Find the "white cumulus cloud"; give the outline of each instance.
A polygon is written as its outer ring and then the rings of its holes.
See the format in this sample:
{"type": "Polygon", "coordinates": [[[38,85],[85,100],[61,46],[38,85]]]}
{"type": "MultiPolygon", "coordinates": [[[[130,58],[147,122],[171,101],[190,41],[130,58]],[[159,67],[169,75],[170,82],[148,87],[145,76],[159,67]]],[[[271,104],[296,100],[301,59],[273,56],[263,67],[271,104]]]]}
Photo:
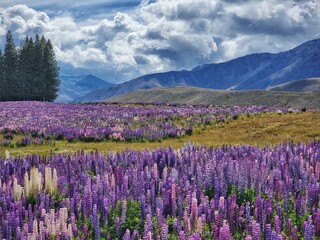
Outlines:
{"type": "MultiPolygon", "coordinates": [[[[4,41],[4,36],[7,30],[12,30],[17,41],[28,35],[43,34],[52,41],[58,59],[63,65],[68,65],[76,69],[85,69],[92,72],[99,72],[100,76],[112,81],[124,81],[143,74],[172,70],[190,69],[198,65],[214,62],[227,60],[250,53],[269,51],[274,52],[286,50],[304,41],[319,37],[320,2],[312,0],[303,1],[293,0],[263,0],[259,1],[251,0],[151,0],[142,0],[140,6],[126,12],[115,12],[111,18],[109,11],[104,18],[101,12],[98,19],[93,16],[86,19],[80,19],[66,10],[56,15],[42,11],[38,11],[26,5],[16,5],[0,9],[0,33],[2,46],[4,41]]],[[[88,7],[89,1],[81,1],[88,7]]]]}

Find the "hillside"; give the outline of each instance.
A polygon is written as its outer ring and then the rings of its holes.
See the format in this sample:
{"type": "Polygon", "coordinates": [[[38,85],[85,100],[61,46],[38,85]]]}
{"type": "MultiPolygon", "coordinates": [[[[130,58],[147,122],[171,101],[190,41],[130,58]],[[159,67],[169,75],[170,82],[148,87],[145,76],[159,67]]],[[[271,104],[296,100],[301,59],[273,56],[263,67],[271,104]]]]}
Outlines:
{"type": "Polygon", "coordinates": [[[115,86],[110,88],[105,88],[94,91],[78,100],[82,102],[96,102],[134,90],[139,89],[149,89],[157,87],[188,86],[216,89],[232,89],[236,90],[265,89],[281,84],[301,79],[311,78],[320,76],[320,39],[309,41],[300,45],[292,50],[275,54],[267,53],[252,54],[222,63],[199,66],[190,71],[175,71],[162,73],[158,73],[142,76],[132,80],[115,86]]]}
{"type": "Polygon", "coordinates": [[[278,85],[270,88],[268,88],[268,90],[275,91],[280,91],[299,92],[320,92],[320,78],[309,78],[311,79],[307,79],[299,80],[283,84],[278,85]]]}
{"type": "Polygon", "coordinates": [[[171,88],[158,88],[147,90],[138,90],[105,100],[108,102],[124,102],[128,103],[141,102],[166,102],[179,103],[202,104],[225,105],[255,105],[272,106],[295,107],[320,108],[320,93],[302,93],[282,92],[258,90],[237,91],[231,90],[215,90],[190,87],[175,87],[171,88]]]}

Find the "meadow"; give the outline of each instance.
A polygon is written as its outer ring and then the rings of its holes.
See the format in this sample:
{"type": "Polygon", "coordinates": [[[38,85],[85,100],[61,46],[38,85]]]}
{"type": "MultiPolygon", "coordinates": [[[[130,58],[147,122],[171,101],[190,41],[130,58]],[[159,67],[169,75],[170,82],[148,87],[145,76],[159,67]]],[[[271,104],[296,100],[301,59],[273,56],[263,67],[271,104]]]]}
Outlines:
{"type": "Polygon", "coordinates": [[[0,238],[5,239],[220,239],[313,239],[320,236],[319,182],[320,176],[320,112],[315,110],[262,107],[218,107],[209,105],[149,104],[65,104],[30,102],[0,102],[0,206],[0,238]]]}

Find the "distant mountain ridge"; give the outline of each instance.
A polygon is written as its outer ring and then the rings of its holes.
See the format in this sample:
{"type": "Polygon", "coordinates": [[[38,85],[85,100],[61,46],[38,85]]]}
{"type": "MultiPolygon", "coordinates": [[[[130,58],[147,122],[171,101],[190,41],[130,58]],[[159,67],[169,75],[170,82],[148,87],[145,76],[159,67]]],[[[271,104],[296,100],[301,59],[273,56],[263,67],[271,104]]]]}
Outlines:
{"type": "Polygon", "coordinates": [[[265,89],[281,84],[300,79],[320,77],[320,39],[310,41],[306,42],[291,50],[275,54],[265,53],[252,54],[222,63],[215,63],[197,67],[190,71],[175,71],[145,75],[124,83],[119,84],[110,88],[99,89],[90,93],[78,100],[84,102],[96,102],[134,90],[139,89],[148,89],[157,87],[188,86],[217,89],[232,89],[236,90],[265,89]]]}
{"type": "Polygon", "coordinates": [[[176,103],[195,104],[222,105],[239,106],[250,105],[284,107],[313,108],[317,108],[320,109],[320,92],[304,92],[306,93],[288,92],[269,91],[261,90],[243,90],[239,91],[233,90],[216,90],[203,88],[189,87],[168,87],[164,88],[157,88],[145,90],[137,90],[107,99],[106,102],[133,103],[143,103],[157,102],[176,103]]]}
{"type": "Polygon", "coordinates": [[[287,83],[282,84],[268,88],[267,90],[274,91],[281,91],[300,92],[320,92],[320,78],[309,78],[311,79],[306,79],[294,81],[287,83]]]}
{"type": "Polygon", "coordinates": [[[115,85],[97,77],[93,75],[89,74],[90,75],[82,76],[61,76],[58,78],[62,81],[61,82],[60,90],[58,98],[57,97],[56,102],[72,102],[79,98],[80,98],[94,90],[102,88],[111,87],[115,85]]]}

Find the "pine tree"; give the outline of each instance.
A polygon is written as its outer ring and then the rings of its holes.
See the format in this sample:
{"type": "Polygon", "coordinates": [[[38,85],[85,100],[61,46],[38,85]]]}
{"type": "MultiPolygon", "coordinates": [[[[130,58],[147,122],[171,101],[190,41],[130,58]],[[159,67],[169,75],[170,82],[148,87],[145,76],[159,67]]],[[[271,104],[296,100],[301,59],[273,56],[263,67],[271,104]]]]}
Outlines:
{"type": "Polygon", "coordinates": [[[46,74],[46,65],[44,57],[47,41],[44,36],[42,36],[40,42],[41,55],[42,67],[41,72],[38,73],[41,74],[40,80],[39,78],[41,84],[39,86],[40,100],[47,100],[45,99],[46,94],[46,90],[47,80],[45,76],[46,74]]]}
{"type": "Polygon", "coordinates": [[[34,49],[33,42],[32,38],[26,37],[20,48],[19,53],[18,75],[18,76],[21,87],[22,90],[20,96],[20,100],[28,100],[30,99],[30,95],[31,87],[29,86],[32,81],[33,76],[32,75],[33,52],[34,49]]]}
{"type": "Polygon", "coordinates": [[[59,88],[60,84],[60,81],[58,77],[59,75],[59,67],[57,66],[57,62],[55,58],[55,54],[50,40],[48,40],[44,51],[44,56],[43,60],[44,64],[44,68],[45,72],[44,77],[46,84],[45,96],[44,100],[49,101],[54,101],[54,100],[58,95],[59,88]]]}
{"type": "Polygon", "coordinates": [[[32,96],[34,95],[33,93],[35,88],[38,86],[34,85],[34,69],[35,49],[34,42],[32,38],[29,38],[29,40],[27,44],[25,45],[26,51],[26,61],[24,62],[25,66],[26,76],[26,91],[25,89],[26,95],[26,100],[33,100],[32,96]]]}
{"type": "Polygon", "coordinates": [[[21,86],[18,81],[17,75],[18,57],[16,48],[11,31],[8,31],[7,35],[6,36],[6,40],[4,56],[4,79],[5,85],[4,83],[5,98],[8,100],[18,100],[19,98],[19,94],[21,86]]]}
{"type": "Polygon", "coordinates": [[[32,85],[33,86],[31,95],[31,99],[34,100],[43,100],[42,96],[41,95],[41,89],[43,89],[43,85],[42,87],[43,82],[42,80],[44,76],[44,70],[43,55],[43,51],[38,33],[35,38],[34,47],[33,66],[33,71],[32,73],[33,77],[31,86],[32,85]]]}
{"type": "Polygon", "coordinates": [[[3,70],[3,58],[1,48],[0,50],[0,101],[6,100],[5,99],[5,84],[3,70]]]}
{"type": "Polygon", "coordinates": [[[6,38],[5,52],[3,58],[0,49],[0,100],[29,100],[54,101],[58,93],[60,82],[58,78],[59,72],[59,68],[56,61],[55,56],[51,42],[46,40],[44,36],[40,39],[37,34],[34,42],[32,38],[27,37],[22,42],[18,52],[14,44],[12,35],[10,31],[8,31],[6,38]]]}

